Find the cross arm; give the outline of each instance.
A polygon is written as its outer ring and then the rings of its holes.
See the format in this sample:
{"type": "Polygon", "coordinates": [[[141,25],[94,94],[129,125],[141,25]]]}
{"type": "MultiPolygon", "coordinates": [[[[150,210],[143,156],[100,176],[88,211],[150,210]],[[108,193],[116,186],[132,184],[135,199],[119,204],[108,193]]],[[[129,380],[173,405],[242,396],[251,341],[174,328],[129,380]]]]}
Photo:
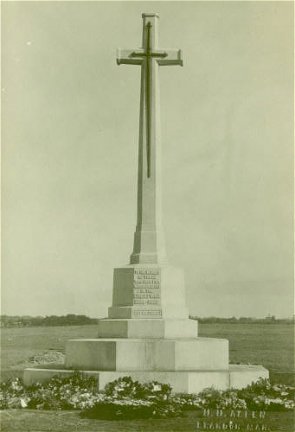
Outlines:
{"type": "Polygon", "coordinates": [[[145,51],[142,49],[130,50],[132,49],[119,49],[121,48],[117,49],[117,64],[119,65],[124,64],[141,65],[142,63],[142,55],[145,51]]]}
{"type": "Polygon", "coordinates": [[[177,49],[164,49],[163,51],[167,54],[165,57],[157,59],[158,64],[162,66],[173,65],[178,65],[183,66],[182,51],[177,49]]]}

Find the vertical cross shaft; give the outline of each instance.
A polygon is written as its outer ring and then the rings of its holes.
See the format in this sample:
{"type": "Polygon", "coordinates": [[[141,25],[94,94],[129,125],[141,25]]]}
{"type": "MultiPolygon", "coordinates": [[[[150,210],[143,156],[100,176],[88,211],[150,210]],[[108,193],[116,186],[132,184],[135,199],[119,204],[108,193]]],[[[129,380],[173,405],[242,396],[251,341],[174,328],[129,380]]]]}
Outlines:
{"type": "Polygon", "coordinates": [[[146,56],[146,100],[147,132],[147,176],[150,177],[150,167],[151,163],[150,158],[151,154],[150,145],[150,137],[151,117],[150,119],[151,113],[151,62],[152,58],[151,53],[151,25],[150,20],[147,24],[146,29],[147,34],[146,51],[144,55],[146,56]]]}
{"type": "Polygon", "coordinates": [[[181,50],[161,50],[157,48],[158,40],[157,30],[158,20],[158,14],[143,14],[143,27],[142,48],[135,50],[118,50],[117,64],[132,64],[141,66],[141,87],[139,133],[138,176],[137,209],[137,226],[135,231],[133,252],[130,259],[130,264],[157,264],[166,262],[166,257],[161,220],[161,208],[160,153],[161,149],[160,136],[160,120],[158,74],[158,67],[164,65],[182,65],[181,50]]]}

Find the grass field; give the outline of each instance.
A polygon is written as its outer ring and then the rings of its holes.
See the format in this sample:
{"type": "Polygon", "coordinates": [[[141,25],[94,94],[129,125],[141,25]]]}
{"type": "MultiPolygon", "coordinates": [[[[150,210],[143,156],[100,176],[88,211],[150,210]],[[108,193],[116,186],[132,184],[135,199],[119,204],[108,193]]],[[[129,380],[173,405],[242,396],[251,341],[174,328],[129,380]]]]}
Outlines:
{"type": "Polygon", "coordinates": [[[294,385],[294,326],[290,324],[202,324],[199,332],[201,336],[216,337],[225,338],[229,340],[230,354],[230,362],[234,363],[255,364],[260,364],[267,368],[270,372],[270,376],[273,382],[279,382],[294,385]]]}
{"type": "MultiPolygon", "coordinates": [[[[2,412],[2,432],[39,432],[43,431],[66,432],[164,432],[204,432],[196,427],[199,419],[197,412],[187,412],[184,417],[169,420],[165,419],[121,421],[110,421],[81,419],[78,412],[59,411],[55,412],[29,410],[12,410],[2,412]]],[[[294,425],[292,412],[282,413],[274,413],[267,414],[267,420],[265,423],[268,432],[294,432],[292,425],[294,425]]],[[[240,432],[255,431],[255,424],[253,429],[239,429],[240,432]]]]}
{"type": "MultiPolygon", "coordinates": [[[[282,324],[199,324],[199,336],[227,338],[229,340],[230,352],[230,359],[231,363],[260,364],[270,370],[272,380],[290,384],[294,383],[294,325],[282,324]]],[[[65,342],[71,338],[95,338],[97,334],[97,325],[88,325],[84,326],[44,327],[10,328],[1,328],[1,363],[2,375],[4,379],[9,376],[18,375],[22,372],[23,368],[32,364],[31,360],[33,356],[47,352],[48,350],[64,352],[65,342]]]]}
{"type": "MultiPolygon", "coordinates": [[[[286,324],[199,324],[199,336],[225,338],[229,340],[230,346],[230,362],[235,363],[242,363],[261,364],[269,370],[273,382],[294,384],[294,326],[286,324]]],[[[125,432],[175,431],[190,432],[197,431],[197,413],[190,412],[183,418],[167,420],[133,421],[109,421],[81,419],[78,412],[53,412],[26,410],[10,410],[2,412],[1,431],[12,432],[39,432],[43,431],[68,432],[76,431],[81,432],[101,431],[106,432],[125,432]]],[[[14,376],[22,376],[22,372],[25,367],[32,366],[34,357],[50,352],[64,352],[65,342],[71,338],[95,338],[97,334],[97,325],[88,325],[86,326],[45,327],[17,328],[7,328],[1,329],[1,359],[2,379],[14,376]]],[[[293,412],[285,413],[270,413],[268,420],[269,427],[268,431],[278,431],[294,432],[294,421],[293,412]]]]}

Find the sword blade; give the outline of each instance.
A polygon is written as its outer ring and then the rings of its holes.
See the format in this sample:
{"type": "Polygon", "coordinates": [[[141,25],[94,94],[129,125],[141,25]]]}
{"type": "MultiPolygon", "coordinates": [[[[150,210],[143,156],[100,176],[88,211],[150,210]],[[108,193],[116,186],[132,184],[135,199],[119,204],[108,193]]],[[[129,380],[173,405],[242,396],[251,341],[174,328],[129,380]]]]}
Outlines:
{"type": "Polygon", "coordinates": [[[151,93],[150,91],[151,87],[150,83],[151,75],[150,67],[151,69],[151,61],[150,44],[151,46],[150,35],[151,24],[150,21],[147,25],[147,38],[146,61],[146,115],[147,131],[146,129],[147,143],[146,147],[147,155],[147,177],[150,178],[151,172],[150,161],[151,163],[151,154],[150,141],[151,129],[150,131],[151,125],[151,93]]]}

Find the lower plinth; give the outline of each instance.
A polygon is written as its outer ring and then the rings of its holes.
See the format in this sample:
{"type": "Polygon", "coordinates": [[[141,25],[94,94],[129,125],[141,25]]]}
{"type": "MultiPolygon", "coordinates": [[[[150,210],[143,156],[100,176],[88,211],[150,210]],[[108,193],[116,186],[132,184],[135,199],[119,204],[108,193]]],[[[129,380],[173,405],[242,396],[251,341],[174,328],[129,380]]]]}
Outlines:
{"type": "Polygon", "coordinates": [[[123,371],[135,371],[139,372],[148,371],[163,371],[228,370],[229,359],[228,354],[229,351],[227,339],[203,338],[196,337],[194,338],[160,338],[132,339],[114,338],[78,339],[70,340],[66,343],[65,358],[65,366],[68,368],[86,370],[123,371]]]}
{"type": "Polygon", "coordinates": [[[99,337],[95,339],[79,339],[69,340],[66,345],[66,359],[64,365],[50,365],[39,368],[27,368],[24,372],[24,382],[27,386],[37,382],[44,382],[55,376],[66,376],[77,370],[86,375],[96,376],[97,380],[98,390],[103,390],[106,384],[124,376],[129,376],[134,380],[144,383],[154,381],[170,384],[174,393],[197,393],[208,387],[224,390],[230,388],[243,388],[260,379],[269,377],[269,372],[261,366],[251,365],[229,365],[228,352],[228,341],[223,339],[191,337],[197,333],[196,322],[188,320],[178,320],[174,322],[167,320],[146,321],[112,320],[107,319],[100,322],[99,331],[99,337]],[[178,327],[187,337],[176,337],[178,327]],[[114,336],[106,338],[106,334],[114,336]],[[154,337],[148,337],[152,333],[154,337]]]}
{"type": "MultiPolygon", "coordinates": [[[[121,377],[128,376],[142,383],[154,381],[170,384],[174,393],[197,393],[201,391],[205,388],[212,387],[219,390],[225,390],[229,388],[241,389],[261,378],[267,379],[269,375],[268,371],[261,366],[255,365],[230,365],[228,370],[221,370],[179,371],[170,371],[166,372],[158,371],[131,371],[127,370],[123,371],[82,371],[85,375],[97,377],[98,390],[103,390],[106,384],[121,377]]],[[[54,368],[51,364],[48,368],[29,368],[24,370],[24,384],[28,386],[38,382],[42,383],[57,375],[63,377],[67,376],[74,371],[70,369],[63,369],[61,365],[56,365],[54,368]]]]}

